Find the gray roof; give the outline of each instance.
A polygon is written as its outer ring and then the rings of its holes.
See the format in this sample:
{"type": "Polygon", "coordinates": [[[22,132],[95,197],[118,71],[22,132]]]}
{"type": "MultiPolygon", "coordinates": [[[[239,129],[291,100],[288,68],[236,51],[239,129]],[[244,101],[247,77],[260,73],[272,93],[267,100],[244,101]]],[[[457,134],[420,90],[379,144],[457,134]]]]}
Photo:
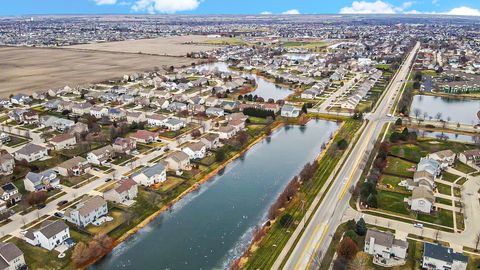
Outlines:
{"type": "Polygon", "coordinates": [[[0,254],[2,258],[3,258],[8,262],[10,262],[19,257],[23,255],[23,253],[15,244],[11,243],[6,243],[0,242],[0,254]]]}
{"type": "Polygon", "coordinates": [[[368,229],[366,236],[365,241],[370,241],[370,238],[375,238],[374,243],[385,247],[392,248],[394,245],[406,248],[408,245],[406,241],[395,239],[394,234],[390,232],[385,232],[372,229],[368,229]]]}
{"type": "Polygon", "coordinates": [[[454,261],[459,261],[463,262],[468,263],[468,257],[460,253],[455,253],[451,248],[447,248],[440,245],[433,244],[426,242],[424,244],[424,256],[427,257],[432,258],[446,262],[452,263],[454,261]]]}
{"type": "Polygon", "coordinates": [[[149,178],[153,176],[157,175],[161,173],[165,170],[165,167],[160,163],[158,163],[150,167],[145,168],[142,170],[133,174],[132,177],[136,176],[140,174],[143,174],[149,178]]]}
{"type": "Polygon", "coordinates": [[[47,220],[42,223],[42,226],[38,231],[43,234],[46,238],[50,238],[55,235],[68,228],[68,227],[65,222],[61,220],[53,221],[47,220]]]}
{"type": "Polygon", "coordinates": [[[46,148],[42,146],[31,143],[29,143],[17,151],[15,152],[17,153],[25,155],[30,155],[34,153],[40,152],[41,151],[46,150],[46,148]]]}

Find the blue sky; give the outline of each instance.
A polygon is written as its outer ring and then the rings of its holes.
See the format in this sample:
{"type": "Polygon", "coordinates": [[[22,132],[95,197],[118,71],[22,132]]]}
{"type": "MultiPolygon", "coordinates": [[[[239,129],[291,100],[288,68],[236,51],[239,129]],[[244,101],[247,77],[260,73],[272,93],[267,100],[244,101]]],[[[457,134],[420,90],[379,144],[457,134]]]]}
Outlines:
{"type": "Polygon", "coordinates": [[[480,0],[360,0],[354,1],[348,0],[226,0],[2,0],[2,7],[0,11],[0,16],[42,14],[145,14],[149,13],[162,14],[261,14],[274,14],[323,14],[358,13],[431,13],[480,16],[480,0]]]}

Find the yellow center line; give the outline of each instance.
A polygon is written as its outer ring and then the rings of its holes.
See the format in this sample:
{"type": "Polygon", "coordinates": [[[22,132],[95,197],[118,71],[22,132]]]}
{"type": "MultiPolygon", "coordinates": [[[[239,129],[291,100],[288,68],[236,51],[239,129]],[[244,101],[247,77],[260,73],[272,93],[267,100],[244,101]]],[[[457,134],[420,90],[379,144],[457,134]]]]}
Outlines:
{"type": "Polygon", "coordinates": [[[305,253],[305,252],[310,245],[313,238],[316,234],[320,226],[320,224],[317,224],[314,230],[314,231],[309,238],[309,239],[306,245],[305,245],[300,257],[299,256],[299,260],[296,263],[294,269],[297,270],[299,268],[301,259],[302,259],[305,253]]]}
{"type": "Polygon", "coordinates": [[[317,251],[320,244],[323,240],[326,235],[327,231],[329,227],[327,223],[325,226],[321,237],[317,243],[312,254],[311,254],[307,267],[307,269],[309,269],[314,256],[317,251]]]}

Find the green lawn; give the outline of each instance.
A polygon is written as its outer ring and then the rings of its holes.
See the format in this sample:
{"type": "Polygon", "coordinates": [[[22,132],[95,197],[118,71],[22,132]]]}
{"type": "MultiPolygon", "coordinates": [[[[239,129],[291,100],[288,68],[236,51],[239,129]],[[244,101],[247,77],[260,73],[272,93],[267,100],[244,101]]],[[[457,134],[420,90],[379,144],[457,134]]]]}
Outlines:
{"type": "Polygon", "coordinates": [[[68,254],[62,259],[57,258],[59,252],[53,251],[49,251],[45,249],[38,247],[33,246],[18,238],[13,238],[10,242],[14,243],[24,254],[25,260],[30,269],[40,270],[43,269],[74,269],[69,263],[70,257],[68,254]]]}
{"type": "Polygon", "coordinates": [[[452,183],[460,177],[460,176],[450,173],[446,172],[443,172],[442,175],[442,180],[450,182],[452,182],[452,183]]]}
{"type": "Polygon", "coordinates": [[[455,163],[453,168],[464,173],[471,173],[476,172],[476,170],[469,166],[461,162],[457,161],[455,163]]]}
{"type": "Polygon", "coordinates": [[[436,196],[435,200],[438,204],[439,203],[451,206],[452,205],[452,201],[448,199],[437,197],[436,196]]]}
{"type": "Polygon", "coordinates": [[[417,145],[413,144],[404,144],[402,145],[395,145],[391,147],[390,152],[392,155],[404,158],[413,162],[419,162],[421,158],[425,156],[427,152],[422,150],[422,148],[417,145]]]}
{"type": "Polygon", "coordinates": [[[405,179],[405,178],[395,176],[387,175],[382,175],[380,179],[380,183],[385,187],[383,188],[389,188],[385,185],[389,185],[391,186],[391,190],[402,192],[407,192],[408,190],[404,187],[397,186],[401,181],[405,179]]]}
{"type": "Polygon", "coordinates": [[[378,204],[378,208],[383,210],[409,216],[410,212],[407,207],[407,205],[404,201],[404,198],[408,198],[410,196],[409,195],[393,192],[382,190],[378,190],[377,197],[378,204]]]}
{"type": "Polygon", "coordinates": [[[449,195],[449,197],[452,193],[451,192],[451,186],[444,184],[440,183],[436,183],[437,189],[440,194],[449,195]]]}
{"type": "Polygon", "coordinates": [[[422,214],[419,213],[416,218],[421,221],[428,222],[453,228],[453,212],[449,210],[441,209],[434,215],[422,214]]]}
{"type": "Polygon", "coordinates": [[[416,163],[406,161],[395,157],[391,156],[387,157],[387,165],[384,171],[385,173],[390,174],[397,176],[402,176],[408,178],[413,178],[414,171],[410,169],[415,167],[416,163]]]}

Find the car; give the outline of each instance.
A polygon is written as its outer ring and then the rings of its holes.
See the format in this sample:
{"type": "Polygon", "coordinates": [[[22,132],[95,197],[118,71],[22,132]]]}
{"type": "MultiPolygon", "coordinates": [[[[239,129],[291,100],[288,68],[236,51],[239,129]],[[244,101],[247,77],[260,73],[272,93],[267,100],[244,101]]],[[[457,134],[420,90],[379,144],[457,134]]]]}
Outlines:
{"type": "Polygon", "coordinates": [[[392,117],[392,114],[387,114],[387,117],[392,117]]]}
{"type": "Polygon", "coordinates": [[[64,214],[60,212],[56,212],[55,214],[54,212],[54,216],[61,218],[65,217],[64,216],[64,214]]]}
{"type": "Polygon", "coordinates": [[[37,206],[37,210],[38,208],[39,210],[44,208],[46,205],[47,204],[38,204],[37,206]]]}
{"type": "Polygon", "coordinates": [[[59,202],[58,201],[57,206],[62,206],[68,203],[68,200],[63,200],[59,202]]]}
{"type": "Polygon", "coordinates": [[[105,181],[106,183],[111,181],[112,179],[113,178],[109,178],[105,179],[105,181]]]}
{"type": "Polygon", "coordinates": [[[416,223],[412,225],[415,227],[418,228],[423,228],[423,224],[419,223],[416,223]]]}

